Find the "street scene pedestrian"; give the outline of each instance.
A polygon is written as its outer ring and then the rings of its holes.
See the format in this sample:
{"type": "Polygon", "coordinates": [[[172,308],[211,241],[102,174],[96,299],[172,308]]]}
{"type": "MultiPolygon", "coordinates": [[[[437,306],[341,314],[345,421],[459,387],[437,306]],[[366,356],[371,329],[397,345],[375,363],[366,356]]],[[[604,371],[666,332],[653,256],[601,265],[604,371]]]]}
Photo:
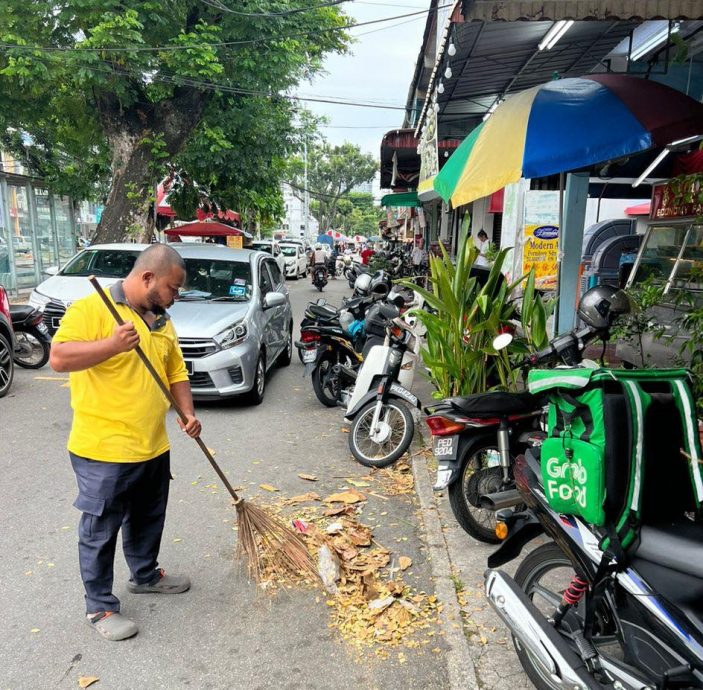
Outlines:
{"type": "Polygon", "coordinates": [[[82,511],[78,548],[88,622],[107,640],[122,640],[138,633],[135,623],[120,613],[120,601],[113,593],[113,569],[118,532],[122,532],[123,551],[131,572],[128,590],[133,593],[182,593],[191,586],[188,577],[166,573],[157,563],[165,518],[170,478],[170,451],[164,423],[168,404],[132,350],[140,345],[188,416],[187,424],[177,420],[183,431],[194,438],[200,434],[200,423],[195,416],[187,372],[174,329],[167,314],[185,280],[185,263],[175,250],[164,245],[153,245],[140,254],[124,281],[113,284],[110,295],[126,323],[116,327],[96,293],[72,304],[53,339],[50,364],[58,372],[71,372],[71,403],[74,413],[68,448],[79,491],[74,506],[82,511]]]}
{"type": "Polygon", "coordinates": [[[367,2],[279,0],[181,0],[158,12],[150,1],[0,2],[0,486],[3,490],[0,690],[70,687],[373,690],[703,690],[703,298],[703,51],[703,0],[578,2],[367,2]]]}

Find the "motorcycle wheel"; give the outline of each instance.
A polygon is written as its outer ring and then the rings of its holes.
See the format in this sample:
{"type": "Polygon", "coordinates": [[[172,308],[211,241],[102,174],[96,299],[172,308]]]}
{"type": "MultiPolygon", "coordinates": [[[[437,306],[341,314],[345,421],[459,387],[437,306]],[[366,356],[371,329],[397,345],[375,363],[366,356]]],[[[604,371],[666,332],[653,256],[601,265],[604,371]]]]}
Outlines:
{"type": "Polygon", "coordinates": [[[37,338],[32,333],[18,330],[16,333],[16,342],[17,346],[13,354],[13,360],[18,366],[29,369],[40,369],[48,362],[50,354],[50,344],[37,338]]]}
{"type": "MultiPolygon", "coordinates": [[[[546,618],[551,618],[575,572],[572,563],[554,541],[540,546],[526,556],[518,568],[514,578],[516,582],[546,618]]],[[[550,679],[550,674],[536,658],[513,636],[513,641],[520,663],[533,684],[539,690],[563,690],[563,683],[556,683],[550,679]]],[[[595,611],[595,622],[594,633],[599,636],[610,639],[613,643],[617,642],[615,618],[607,602],[607,598],[603,598],[595,611]]],[[[570,610],[560,625],[565,635],[570,637],[574,631],[583,630],[582,604],[570,610]]]]}
{"type": "Polygon", "coordinates": [[[312,379],[313,389],[318,400],[326,407],[336,407],[338,398],[335,384],[335,380],[329,377],[330,371],[336,362],[336,358],[328,353],[320,359],[312,372],[312,379]]]}
{"type": "Polygon", "coordinates": [[[394,400],[390,400],[382,409],[381,422],[387,424],[390,428],[389,435],[382,443],[378,443],[370,438],[371,426],[376,406],[376,401],[372,401],[362,408],[354,419],[349,434],[349,446],[352,454],[363,466],[381,468],[389,466],[395,462],[409,449],[414,433],[414,421],[411,413],[405,406],[394,400]]]}
{"type": "Polygon", "coordinates": [[[487,467],[487,450],[498,450],[497,445],[489,443],[476,449],[464,464],[459,478],[449,486],[448,494],[451,507],[454,515],[461,527],[470,535],[476,539],[485,543],[495,544],[500,542],[495,533],[496,519],[495,512],[478,506],[479,496],[500,490],[503,476],[501,467],[487,467]]]}

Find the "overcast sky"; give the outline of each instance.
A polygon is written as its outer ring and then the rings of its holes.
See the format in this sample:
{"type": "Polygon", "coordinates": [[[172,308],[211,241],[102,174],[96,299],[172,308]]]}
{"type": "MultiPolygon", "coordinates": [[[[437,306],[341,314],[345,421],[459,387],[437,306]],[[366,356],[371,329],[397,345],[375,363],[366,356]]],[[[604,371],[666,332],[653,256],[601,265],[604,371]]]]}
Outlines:
{"type": "MultiPolygon", "coordinates": [[[[350,34],[359,38],[347,55],[332,55],[325,63],[326,74],[319,77],[311,84],[302,84],[297,92],[301,96],[310,95],[386,104],[404,107],[410,83],[421,44],[427,13],[351,30],[350,34]]],[[[337,144],[348,141],[358,144],[363,151],[374,154],[378,159],[381,137],[385,132],[402,125],[403,111],[316,103],[307,102],[306,106],[317,114],[328,116],[330,126],[322,130],[330,142],[337,144]]],[[[415,12],[429,8],[429,0],[354,0],[344,4],[345,12],[359,22],[363,22],[415,12]]]]}

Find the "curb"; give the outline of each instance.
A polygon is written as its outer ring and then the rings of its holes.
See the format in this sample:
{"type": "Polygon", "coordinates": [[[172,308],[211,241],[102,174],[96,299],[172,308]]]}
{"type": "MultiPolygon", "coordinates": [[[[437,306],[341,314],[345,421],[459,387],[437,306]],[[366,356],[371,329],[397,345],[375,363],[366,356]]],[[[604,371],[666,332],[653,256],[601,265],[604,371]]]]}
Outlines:
{"type": "MultiPolygon", "coordinates": [[[[424,458],[415,456],[412,460],[412,468],[416,491],[420,504],[429,553],[430,563],[438,599],[443,603],[443,607],[440,620],[445,633],[445,639],[449,648],[446,656],[450,689],[455,690],[479,690],[475,666],[463,628],[463,621],[460,607],[451,577],[452,573],[448,547],[441,525],[441,521],[424,458]]],[[[423,424],[419,429],[423,442],[427,445],[426,431],[423,424]]]]}

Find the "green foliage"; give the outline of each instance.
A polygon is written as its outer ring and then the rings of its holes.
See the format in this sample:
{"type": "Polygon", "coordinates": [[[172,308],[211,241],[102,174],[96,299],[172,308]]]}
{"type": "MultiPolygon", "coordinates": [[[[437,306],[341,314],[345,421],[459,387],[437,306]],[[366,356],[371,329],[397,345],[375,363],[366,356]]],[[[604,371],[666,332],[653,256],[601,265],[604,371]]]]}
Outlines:
{"type": "MultiPolygon", "coordinates": [[[[314,208],[322,233],[333,227],[340,227],[339,218],[341,200],[351,201],[352,207],[341,205],[347,210],[350,219],[354,212],[354,201],[349,195],[354,186],[372,180],[378,168],[378,163],[373,155],[362,153],[358,146],[347,142],[336,147],[323,141],[308,144],[308,173],[307,188],[311,197],[314,201],[314,208]]],[[[304,159],[299,156],[290,160],[289,173],[293,187],[303,193],[305,189],[304,166],[304,159]]],[[[357,219],[366,216],[357,214],[357,219]]]]}
{"type": "Polygon", "coordinates": [[[425,364],[431,371],[431,379],[437,390],[433,394],[437,399],[486,391],[490,388],[512,390],[516,387],[518,372],[512,369],[511,355],[522,355],[530,349],[542,348],[547,342],[546,321],[549,311],[534,290],[534,272],[510,285],[502,277],[501,269],[509,250],[503,249],[497,255],[485,285],[481,286],[470,272],[479,253],[469,238],[465,221],[455,265],[441,244],[442,257],[429,256],[431,290],[427,290],[407,280],[399,281],[417,291],[435,312],[418,311],[417,316],[427,328],[427,344],[422,353],[425,364]],[[525,283],[522,319],[526,334],[526,340],[515,339],[506,349],[496,351],[493,346],[493,340],[501,327],[517,316],[515,302],[522,283],[525,283]]]}
{"type": "MultiPolygon", "coordinates": [[[[271,0],[225,0],[224,6],[248,12],[254,16],[231,13],[199,0],[60,0],[4,0],[0,5],[0,87],[0,144],[47,181],[52,191],[80,198],[105,198],[118,165],[125,164],[125,146],[141,147],[146,163],[137,172],[137,188],[150,189],[171,164],[205,184],[222,203],[263,218],[281,210],[280,194],[274,190],[284,176],[285,162],[299,143],[294,124],[295,112],[290,101],[274,96],[317,74],[327,53],[346,51],[348,38],[339,28],[348,21],[339,7],[311,7],[308,11],[282,16],[255,16],[272,10],[271,0]]],[[[299,0],[276,0],[275,11],[301,7],[299,0]]]]}
{"type": "Polygon", "coordinates": [[[651,309],[662,303],[664,295],[664,284],[651,275],[644,280],[625,290],[630,302],[630,313],[619,318],[611,332],[612,339],[626,341],[639,352],[639,361],[632,363],[642,367],[648,367],[652,365],[648,360],[650,355],[646,352],[643,339],[646,333],[652,334],[656,339],[664,335],[664,329],[652,320],[651,309]]]}

